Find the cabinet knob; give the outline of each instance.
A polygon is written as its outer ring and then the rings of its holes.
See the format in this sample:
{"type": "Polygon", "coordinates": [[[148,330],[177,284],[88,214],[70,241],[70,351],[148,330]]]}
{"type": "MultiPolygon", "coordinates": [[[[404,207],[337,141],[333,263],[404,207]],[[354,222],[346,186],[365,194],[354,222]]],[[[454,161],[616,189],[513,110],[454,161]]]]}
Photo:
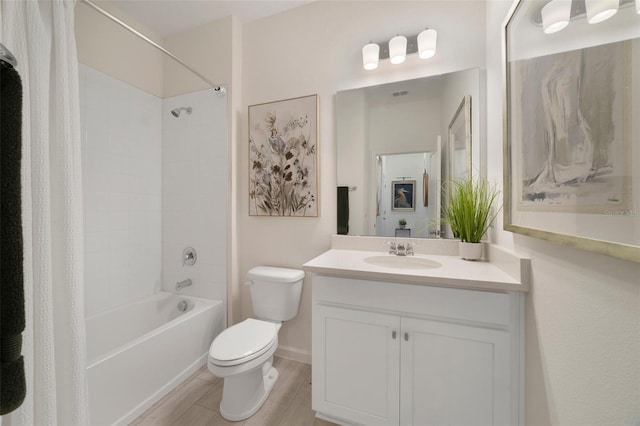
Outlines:
{"type": "Polygon", "coordinates": [[[404,340],[407,341],[409,340],[409,334],[410,333],[406,332],[404,334],[404,340]]]}
{"type": "Polygon", "coordinates": [[[396,334],[397,334],[395,330],[393,331],[392,332],[392,339],[396,339],[396,334]]]}

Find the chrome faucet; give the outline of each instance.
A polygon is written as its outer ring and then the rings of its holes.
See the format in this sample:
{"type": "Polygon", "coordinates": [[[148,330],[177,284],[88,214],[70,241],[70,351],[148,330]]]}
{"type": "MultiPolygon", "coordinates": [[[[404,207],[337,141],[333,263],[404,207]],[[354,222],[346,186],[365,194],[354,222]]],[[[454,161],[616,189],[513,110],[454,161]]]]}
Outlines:
{"type": "Polygon", "coordinates": [[[414,255],[414,244],[410,242],[402,243],[398,243],[391,241],[386,243],[389,245],[389,249],[388,253],[392,255],[403,256],[409,256],[414,255]]]}
{"type": "Polygon", "coordinates": [[[192,285],[192,283],[191,279],[185,279],[187,280],[180,281],[176,283],[176,291],[178,291],[181,289],[192,285]]]}

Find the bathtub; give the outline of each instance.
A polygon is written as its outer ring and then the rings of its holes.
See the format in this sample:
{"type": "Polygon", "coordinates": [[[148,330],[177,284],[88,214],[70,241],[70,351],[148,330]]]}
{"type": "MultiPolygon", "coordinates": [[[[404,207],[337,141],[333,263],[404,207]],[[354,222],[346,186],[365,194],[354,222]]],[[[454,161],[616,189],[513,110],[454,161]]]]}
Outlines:
{"type": "Polygon", "coordinates": [[[224,328],[224,306],[222,302],[178,295],[166,292],[161,292],[147,298],[86,318],[89,400],[91,425],[127,424],[136,418],[182,381],[206,363],[209,346],[216,335],[224,328]],[[183,299],[182,307],[188,305],[187,311],[183,312],[177,307],[183,299]]]}

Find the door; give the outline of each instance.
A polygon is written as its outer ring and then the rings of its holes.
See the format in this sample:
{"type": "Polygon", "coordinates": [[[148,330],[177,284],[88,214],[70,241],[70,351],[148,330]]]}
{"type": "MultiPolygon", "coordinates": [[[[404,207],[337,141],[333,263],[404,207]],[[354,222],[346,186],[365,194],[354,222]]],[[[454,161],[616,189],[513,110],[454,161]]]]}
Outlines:
{"type": "Polygon", "coordinates": [[[509,336],[506,331],[402,317],[401,366],[401,425],[508,425],[510,420],[509,336]]]}
{"type": "Polygon", "coordinates": [[[399,342],[400,320],[399,316],[320,305],[314,305],[313,365],[313,409],[327,415],[338,418],[347,419],[351,422],[369,425],[391,425],[399,423],[399,401],[400,347],[399,342]]]}

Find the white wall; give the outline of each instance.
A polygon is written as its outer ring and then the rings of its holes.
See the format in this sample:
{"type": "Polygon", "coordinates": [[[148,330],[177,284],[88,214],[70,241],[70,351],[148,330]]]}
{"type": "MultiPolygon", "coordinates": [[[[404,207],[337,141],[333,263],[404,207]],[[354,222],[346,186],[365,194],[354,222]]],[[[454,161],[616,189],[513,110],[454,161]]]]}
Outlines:
{"type": "MultiPolygon", "coordinates": [[[[231,70],[230,61],[232,45],[232,32],[233,18],[229,16],[184,32],[173,34],[165,39],[164,47],[215,84],[229,85],[231,81],[231,70]]],[[[207,83],[193,73],[186,72],[183,66],[168,56],[164,56],[164,92],[165,98],[205,89],[209,87],[207,83]]]]}
{"type": "Polygon", "coordinates": [[[162,100],[87,66],[79,65],[80,83],[84,205],[85,215],[85,290],[87,315],[151,294],[160,288],[161,166],[162,100]]]}
{"type": "MultiPolygon", "coordinates": [[[[640,264],[620,260],[502,231],[502,216],[494,231],[494,238],[502,245],[532,259],[532,291],[527,295],[526,310],[526,372],[526,425],[612,425],[635,424],[640,420],[640,341],[640,264]]],[[[488,175],[498,182],[502,182],[502,115],[501,25],[512,2],[506,1],[490,1],[487,10],[487,154],[488,175]]]]}
{"type": "Polygon", "coordinates": [[[174,292],[176,282],[190,278],[193,284],[179,292],[211,299],[226,300],[227,274],[227,206],[228,185],[227,146],[227,120],[226,97],[219,97],[210,89],[164,99],[162,115],[163,130],[162,135],[162,275],[163,289],[174,292]],[[182,265],[182,250],[189,246],[195,248],[198,256],[194,266],[182,265]],[[170,111],[180,107],[192,107],[192,113],[188,114],[184,111],[176,118],[170,111]]]}
{"type": "MultiPolygon", "coordinates": [[[[329,248],[331,235],[336,231],[336,192],[335,95],[337,91],[483,66],[485,58],[484,43],[485,4],[477,1],[450,2],[446,1],[409,2],[350,1],[329,2],[320,0],[284,13],[245,24],[243,30],[242,120],[246,124],[248,105],[317,93],[320,101],[320,194],[321,214],[319,218],[248,217],[248,132],[245,124],[238,141],[239,184],[238,189],[238,279],[233,283],[241,293],[242,313],[235,320],[252,315],[249,292],[241,285],[248,270],[258,264],[300,268],[302,264],[329,248]],[[438,29],[438,53],[429,60],[419,60],[416,55],[409,56],[403,65],[394,66],[384,60],[375,72],[362,69],[361,48],[367,41],[389,39],[397,33],[415,34],[428,25],[438,29]]],[[[299,316],[285,324],[279,335],[281,348],[302,359],[310,360],[311,334],[310,279],[305,279],[299,316]]]]}
{"type": "MultiPolygon", "coordinates": [[[[141,89],[158,97],[163,97],[163,53],[140,38],[104,16],[84,3],[78,1],[75,6],[75,30],[78,58],[79,62],[116,78],[134,87],[141,89]]],[[[112,14],[143,33],[148,37],[160,44],[164,43],[161,37],[109,3],[102,1],[99,5],[112,14]]]]}

